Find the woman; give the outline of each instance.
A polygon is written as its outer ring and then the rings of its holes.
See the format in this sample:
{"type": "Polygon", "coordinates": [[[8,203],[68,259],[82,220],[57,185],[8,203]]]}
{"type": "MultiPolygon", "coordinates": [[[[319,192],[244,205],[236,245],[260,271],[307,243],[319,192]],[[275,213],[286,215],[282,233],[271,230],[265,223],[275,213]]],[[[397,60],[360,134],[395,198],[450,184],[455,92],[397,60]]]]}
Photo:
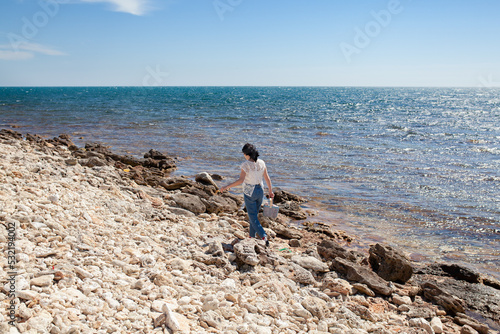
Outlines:
{"type": "Polygon", "coordinates": [[[220,191],[223,192],[233,187],[243,184],[244,200],[250,223],[250,237],[255,238],[257,233],[259,238],[265,241],[267,246],[270,245],[266,234],[258,219],[258,215],[263,199],[264,192],[263,189],[263,179],[265,180],[268,188],[270,198],[274,198],[274,194],[272,191],[272,185],[265,163],[262,159],[258,159],[259,154],[254,145],[248,143],[243,146],[242,151],[246,160],[241,166],[241,171],[239,179],[231,184],[221,188],[220,191]]]}

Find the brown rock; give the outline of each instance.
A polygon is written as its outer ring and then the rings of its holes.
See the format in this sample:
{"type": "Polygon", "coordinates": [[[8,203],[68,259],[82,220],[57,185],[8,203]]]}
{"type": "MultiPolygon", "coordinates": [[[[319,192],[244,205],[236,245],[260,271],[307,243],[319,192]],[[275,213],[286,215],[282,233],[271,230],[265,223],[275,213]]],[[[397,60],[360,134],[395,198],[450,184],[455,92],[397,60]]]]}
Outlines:
{"type": "Polygon", "coordinates": [[[292,228],[276,222],[270,226],[276,234],[277,235],[284,238],[289,239],[301,239],[302,235],[300,231],[295,228],[292,228]]]}
{"type": "Polygon", "coordinates": [[[204,186],[200,184],[197,184],[193,186],[190,185],[180,190],[184,193],[188,193],[197,196],[201,199],[205,200],[209,200],[216,192],[216,189],[212,186],[204,186]]]}
{"type": "Polygon", "coordinates": [[[404,283],[410,279],[413,273],[413,269],[408,259],[399,251],[387,245],[376,244],[371,246],[369,252],[370,253],[369,260],[373,270],[381,277],[389,281],[401,282],[404,283]]]}
{"type": "Polygon", "coordinates": [[[22,140],[22,134],[18,132],[12,130],[6,129],[1,129],[0,132],[0,138],[3,139],[11,139],[22,140]]]}
{"type": "Polygon", "coordinates": [[[387,281],[384,280],[368,268],[344,259],[340,258],[335,258],[332,264],[332,268],[342,274],[346,275],[347,279],[353,281],[365,284],[371,289],[375,292],[385,296],[390,296],[393,290],[389,285],[387,281]]]}
{"type": "Polygon", "coordinates": [[[76,146],[72,141],[69,135],[67,134],[62,134],[57,137],[55,137],[52,139],[47,140],[46,142],[50,143],[56,146],[61,145],[63,145],[69,147],[74,147],[76,146]]]}
{"type": "Polygon", "coordinates": [[[346,303],[346,307],[361,318],[365,320],[367,320],[374,323],[377,322],[377,319],[373,313],[366,307],[365,306],[354,303],[350,302],[352,303],[346,303]]]}
{"type": "Polygon", "coordinates": [[[481,275],[478,273],[470,269],[460,265],[456,264],[450,264],[452,265],[444,264],[439,265],[443,271],[452,277],[459,280],[463,280],[472,283],[481,283],[481,275]]]}
{"type": "Polygon", "coordinates": [[[320,255],[326,260],[332,260],[338,257],[344,259],[357,263],[361,262],[364,257],[362,254],[347,250],[341,246],[336,241],[332,240],[322,240],[320,244],[317,246],[317,250],[320,255]]]}
{"type": "Polygon", "coordinates": [[[284,202],[291,201],[292,201],[300,203],[306,202],[306,200],[305,199],[301,197],[285,191],[278,189],[274,189],[274,194],[275,196],[273,200],[275,205],[276,204],[284,202]]]}
{"type": "Polygon", "coordinates": [[[55,272],[54,276],[54,280],[57,281],[58,281],[66,277],[67,276],[63,273],[64,272],[59,271],[55,272]]]}
{"type": "Polygon", "coordinates": [[[330,296],[340,296],[338,295],[348,296],[352,295],[353,291],[352,290],[352,285],[348,282],[340,278],[335,277],[327,274],[323,280],[321,290],[326,291],[325,293],[330,296]]]}
{"type": "Polygon", "coordinates": [[[302,220],[307,218],[307,214],[302,210],[298,202],[291,201],[287,201],[278,204],[279,210],[279,212],[287,216],[298,220],[302,220]]]}
{"type": "Polygon", "coordinates": [[[465,313],[464,302],[456,297],[448,293],[434,284],[429,282],[427,282],[422,285],[424,297],[433,302],[441,306],[449,313],[454,315],[458,313],[465,313]]]}
{"type": "Polygon", "coordinates": [[[41,136],[37,135],[32,135],[28,133],[27,135],[26,133],[26,140],[29,141],[37,143],[43,143],[45,141],[41,136]]]}
{"type": "Polygon", "coordinates": [[[352,285],[354,289],[366,295],[371,297],[375,297],[376,295],[367,285],[359,283],[356,283],[352,285]]]}
{"type": "Polygon", "coordinates": [[[224,212],[234,212],[238,210],[238,207],[236,203],[231,199],[227,197],[221,196],[214,196],[204,201],[208,213],[213,213],[218,214],[224,212]]]}
{"type": "Polygon", "coordinates": [[[488,275],[483,275],[482,278],[483,284],[489,286],[498,290],[500,290],[500,281],[493,277],[488,275]]]}
{"type": "Polygon", "coordinates": [[[219,189],[218,185],[215,183],[212,177],[209,173],[203,172],[198,174],[195,177],[195,181],[205,185],[213,186],[217,189],[219,189]]]}
{"type": "Polygon", "coordinates": [[[65,163],[69,166],[76,166],[74,165],[78,164],[78,160],[73,158],[71,158],[66,160],[65,159],[65,163]]]}
{"type": "Polygon", "coordinates": [[[460,313],[458,313],[456,317],[455,315],[454,322],[459,325],[464,326],[468,326],[472,328],[476,331],[481,334],[488,334],[489,332],[489,328],[487,325],[479,323],[478,321],[464,314],[460,313]]]}
{"type": "Polygon", "coordinates": [[[107,162],[97,157],[91,157],[87,159],[80,159],[79,161],[80,165],[92,168],[92,167],[99,166],[106,166],[107,164],[107,162]]]}
{"type": "Polygon", "coordinates": [[[168,190],[176,190],[193,184],[193,182],[183,177],[169,177],[171,178],[166,178],[161,181],[159,185],[163,187],[168,190]]]}
{"type": "Polygon", "coordinates": [[[180,193],[172,195],[172,198],[178,206],[182,208],[192,212],[196,214],[204,213],[206,211],[206,207],[203,203],[200,198],[194,195],[182,193],[180,193]]]}
{"type": "Polygon", "coordinates": [[[479,334],[478,331],[477,331],[471,327],[467,325],[466,325],[464,326],[463,326],[460,332],[460,334],[479,334]]]}
{"type": "Polygon", "coordinates": [[[105,155],[109,155],[113,153],[109,150],[109,146],[105,146],[99,143],[86,143],[85,146],[85,151],[93,151],[101,153],[105,155]]]}
{"type": "Polygon", "coordinates": [[[150,159],[158,160],[167,159],[168,157],[168,156],[156,150],[152,149],[151,150],[144,154],[144,158],[147,159],[152,158],[150,159]]]}

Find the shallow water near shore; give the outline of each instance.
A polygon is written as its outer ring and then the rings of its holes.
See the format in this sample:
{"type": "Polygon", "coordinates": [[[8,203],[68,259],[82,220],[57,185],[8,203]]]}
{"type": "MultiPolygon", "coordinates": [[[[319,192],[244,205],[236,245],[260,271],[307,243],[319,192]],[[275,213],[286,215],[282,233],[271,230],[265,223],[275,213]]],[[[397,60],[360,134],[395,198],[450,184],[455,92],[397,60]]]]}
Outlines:
{"type": "Polygon", "coordinates": [[[241,148],[245,142],[255,143],[268,166],[274,185],[310,199],[307,208],[319,213],[309,219],[330,222],[337,228],[357,237],[356,242],[362,246],[375,242],[386,242],[406,251],[412,259],[422,261],[447,261],[461,263],[500,278],[500,89],[416,88],[189,87],[96,87],[92,88],[0,88],[0,127],[18,126],[17,131],[52,137],[67,132],[79,146],[87,142],[99,141],[109,145],[115,152],[141,155],[152,148],[180,157],[177,174],[192,175],[201,171],[220,174],[226,177],[227,182],[239,176],[239,165],[242,161],[241,148]]]}

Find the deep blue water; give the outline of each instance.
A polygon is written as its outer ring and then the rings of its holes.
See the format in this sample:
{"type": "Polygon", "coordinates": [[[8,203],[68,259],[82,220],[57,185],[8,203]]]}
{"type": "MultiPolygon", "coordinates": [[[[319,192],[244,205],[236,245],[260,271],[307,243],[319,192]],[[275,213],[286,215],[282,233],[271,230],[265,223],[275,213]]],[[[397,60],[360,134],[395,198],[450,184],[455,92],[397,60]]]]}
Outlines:
{"type": "Polygon", "coordinates": [[[481,88],[374,88],[308,87],[107,87],[65,88],[0,88],[0,127],[21,126],[17,130],[23,133],[34,133],[52,137],[68,132],[79,145],[89,141],[105,142],[118,152],[141,155],[152,148],[181,157],[178,173],[188,175],[202,171],[215,172],[234,179],[239,175],[238,166],[242,160],[241,147],[249,141],[258,147],[276,186],[313,199],[314,207],[325,209],[316,219],[342,221],[340,228],[355,233],[366,242],[385,241],[428,260],[441,259],[467,263],[497,275],[500,271],[500,90],[481,88]]]}

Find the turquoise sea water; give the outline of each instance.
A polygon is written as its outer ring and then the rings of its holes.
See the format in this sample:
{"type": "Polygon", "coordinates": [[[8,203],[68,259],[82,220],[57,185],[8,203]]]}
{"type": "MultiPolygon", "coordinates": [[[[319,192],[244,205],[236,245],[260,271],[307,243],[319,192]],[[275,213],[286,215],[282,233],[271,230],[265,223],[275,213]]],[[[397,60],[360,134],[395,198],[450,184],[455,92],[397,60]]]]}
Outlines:
{"type": "Polygon", "coordinates": [[[21,126],[15,130],[24,133],[33,133],[51,137],[68,132],[79,146],[88,141],[104,142],[117,152],[141,155],[152,148],[181,157],[178,174],[190,175],[202,171],[218,173],[232,179],[239,175],[238,165],[242,161],[241,148],[248,141],[258,147],[276,186],[312,199],[309,207],[320,210],[320,214],[312,219],[335,222],[338,228],[354,233],[365,243],[384,241],[408,251],[413,258],[426,261],[443,260],[463,263],[500,278],[500,90],[481,88],[365,88],[305,87],[156,87],[20,88],[0,88],[0,127],[21,126]]]}

